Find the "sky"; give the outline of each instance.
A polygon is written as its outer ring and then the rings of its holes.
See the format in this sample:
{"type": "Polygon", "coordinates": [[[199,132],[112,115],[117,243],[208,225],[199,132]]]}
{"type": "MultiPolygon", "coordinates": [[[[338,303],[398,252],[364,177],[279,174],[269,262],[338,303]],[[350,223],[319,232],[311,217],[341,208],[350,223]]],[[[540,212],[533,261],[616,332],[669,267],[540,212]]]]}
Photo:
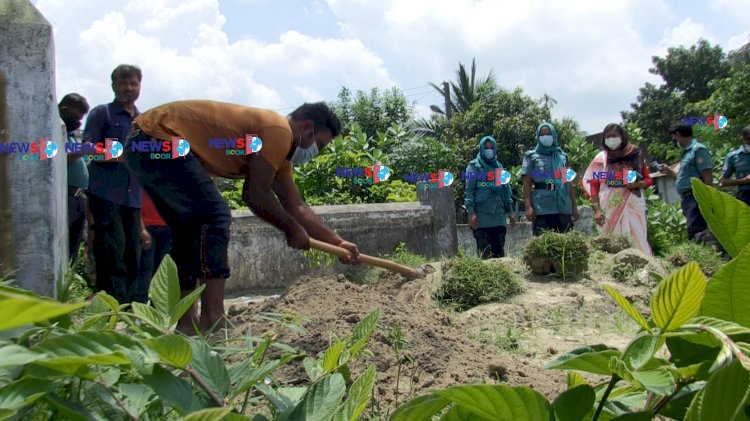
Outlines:
{"type": "Polygon", "coordinates": [[[500,86],[511,90],[518,86],[536,99],[546,93],[557,101],[551,112],[555,118],[572,117],[589,133],[597,133],[608,123],[621,121],[620,111],[628,109],[646,82],[661,84],[660,78],[649,73],[652,55],[665,56],[669,47],[690,46],[702,37],[728,51],[750,42],[750,0],[532,0],[514,1],[490,0],[77,0],[40,0],[32,1],[53,26],[56,52],[57,98],[74,91],[86,96],[91,106],[112,101],[110,73],[119,63],[135,64],[143,70],[142,90],[137,105],[141,111],[174,100],[202,98],[272,109],[286,115],[303,102],[334,101],[343,85],[355,91],[399,87],[421,115],[429,115],[430,104],[444,104],[441,96],[427,84],[453,80],[460,61],[468,66],[475,58],[479,77],[493,71],[500,86]]]}

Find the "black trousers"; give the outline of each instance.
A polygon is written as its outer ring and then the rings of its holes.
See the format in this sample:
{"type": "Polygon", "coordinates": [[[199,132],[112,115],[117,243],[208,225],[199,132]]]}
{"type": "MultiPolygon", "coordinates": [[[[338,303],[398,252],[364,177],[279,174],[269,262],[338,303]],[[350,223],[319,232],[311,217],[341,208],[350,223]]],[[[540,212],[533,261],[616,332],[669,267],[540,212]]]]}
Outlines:
{"type": "Polygon", "coordinates": [[[164,256],[170,252],[171,248],[171,238],[170,229],[165,226],[145,226],[152,238],[152,246],[147,249],[143,248],[141,251],[139,275],[135,293],[134,300],[139,302],[146,303],[148,299],[148,292],[153,274],[158,268],[164,256]]]}
{"type": "Polygon", "coordinates": [[[506,232],[507,231],[505,226],[496,226],[498,227],[478,228],[472,232],[476,242],[479,256],[483,259],[505,257],[504,248],[506,232]]]}
{"type": "Polygon", "coordinates": [[[739,192],[737,193],[736,198],[742,201],[748,205],[749,207],[750,205],[750,190],[744,190],[746,191],[739,192]]]}
{"type": "Polygon", "coordinates": [[[532,226],[534,236],[538,236],[545,230],[552,230],[560,232],[566,232],[574,227],[571,214],[550,214],[546,215],[535,215],[535,221],[532,226]]]}
{"type": "Polygon", "coordinates": [[[134,301],[139,265],[141,245],[140,238],[140,209],[132,208],[119,205],[94,195],[89,195],[89,206],[94,219],[94,252],[96,267],[96,291],[104,291],[113,296],[121,303],[128,303],[134,301]]]}
{"type": "Polygon", "coordinates": [[[683,213],[686,218],[688,240],[692,240],[697,233],[704,231],[708,229],[707,224],[700,212],[699,205],[691,191],[687,193],[681,194],[681,205],[683,213]]]}
{"type": "Polygon", "coordinates": [[[68,215],[69,237],[69,261],[74,264],[77,259],[84,226],[86,221],[85,206],[85,201],[84,196],[80,194],[76,197],[75,194],[77,189],[72,187],[68,187],[68,215]]]}

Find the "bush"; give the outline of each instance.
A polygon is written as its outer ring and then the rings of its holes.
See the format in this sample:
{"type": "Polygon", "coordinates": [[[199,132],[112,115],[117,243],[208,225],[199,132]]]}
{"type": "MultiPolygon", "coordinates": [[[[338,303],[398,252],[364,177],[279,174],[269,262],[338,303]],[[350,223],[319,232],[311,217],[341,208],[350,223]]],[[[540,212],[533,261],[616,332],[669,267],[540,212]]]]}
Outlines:
{"type": "Polygon", "coordinates": [[[687,240],[686,225],[686,221],[680,207],[679,203],[668,204],[655,194],[652,188],[644,189],[646,195],[647,213],[647,236],[650,246],[651,244],[653,255],[662,257],[667,256],[674,245],[679,244],[687,240]]]}
{"type": "Polygon", "coordinates": [[[625,249],[633,247],[632,238],[620,233],[605,232],[599,234],[591,240],[592,247],[598,250],[611,254],[617,253],[625,249]]]}
{"type": "Polygon", "coordinates": [[[527,243],[524,249],[523,260],[533,273],[543,275],[554,273],[566,280],[570,277],[582,274],[588,269],[589,248],[585,237],[581,232],[573,230],[566,233],[560,233],[552,231],[545,232],[541,235],[533,238],[527,243]]]}
{"type": "Polygon", "coordinates": [[[450,260],[447,264],[447,272],[439,289],[434,296],[441,303],[453,306],[462,311],[483,303],[500,301],[522,290],[520,279],[503,264],[499,262],[487,262],[475,257],[460,257],[450,260]]]}
{"type": "Polygon", "coordinates": [[[690,242],[685,242],[673,248],[666,260],[675,268],[680,267],[694,260],[700,267],[707,277],[712,277],[725,262],[721,255],[713,246],[690,242]]]}

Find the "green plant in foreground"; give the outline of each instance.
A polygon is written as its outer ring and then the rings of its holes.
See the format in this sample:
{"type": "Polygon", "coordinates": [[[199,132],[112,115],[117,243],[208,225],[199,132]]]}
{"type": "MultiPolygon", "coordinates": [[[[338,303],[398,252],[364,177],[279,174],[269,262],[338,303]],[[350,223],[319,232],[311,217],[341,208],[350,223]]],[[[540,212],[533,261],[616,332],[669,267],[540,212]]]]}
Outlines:
{"type": "Polygon", "coordinates": [[[548,364],[548,368],[568,370],[568,389],[551,402],[531,388],[500,385],[461,385],[435,391],[404,404],[394,414],[391,420],[428,421],[441,412],[444,420],[616,420],[650,420],[655,417],[690,420],[747,420],[750,415],[750,342],[750,276],[750,207],[726,194],[693,179],[693,190],[710,228],[734,259],[722,266],[708,283],[696,262],[688,263],[661,281],[651,300],[651,318],[647,319],[609,284],[603,287],[625,313],[636,322],[641,329],[622,351],[605,345],[589,346],[570,351],[548,364]],[[589,384],[578,372],[607,376],[609,380],[600,384],[589,384]],[[660,358],[665,351],[670,358],[660,358]]]}
{"type": "Polygon", "coordinates": [[[581,232],[575,230],[564,233],[549,231],[543,232],[540,236],[534,237],[528,241],[524,249],[523,258],[524,263],[532,268],[532,272],[539,273],[534,267],[548,265],[552,268],[552,272],[560,276],[564,281],[570,278],[583,273],[588,269],[589,248],[586,238],[581,232]]]}
{"type": "MultiPolygon", "coordinates": [[[[304,387],[279,386],[272,376],[278,368],[302,357],[294,348],[275,341],[277,334],[271,330],[259,338],[248,334],[241,346],[214,346],[202,338],[189,338],[174,333],[173,329],[179,319],[202,292],[203,286],[181,299],[175,263],[167,256],[157,270],[149,290],[150,304],[132,303],[132,312],[105,293],[99,292],[90,303],[64,304],[0,283],[0,419],[128,419],[169,420],[180,419],[203,420],[251,420],[242,413],[249,407],[269,407],[276,420],[318,419],[357,420],[369,403],[375,378],[374,367],[370,367],[354,380],[347,364],[362,353],[378,321],[378,309],[366,317],[355,327],[352,335],[336,341],[315,359],[307,357],[303,362],[310,381],[304,387]],[[227,364],[224,357],[231,355],[240,362],[227,364]]],[[[264,315],[280,324],[279,330],[288,328],[300,331],[290,316],[264,315]]],[[[268,419],[258,414],[253,420],[268,419]]]]}
{"type": "Polygon", "coordinates": [[[441,303],[455,307],[460,310],[465,310],[483,303],[500,301],[522,290],[520,279],[503,264],[499,262],[486,262],[479,258],[473,257],[458,257],[450,260],[447,265],[448,271],[434,297],[441,303]]]}

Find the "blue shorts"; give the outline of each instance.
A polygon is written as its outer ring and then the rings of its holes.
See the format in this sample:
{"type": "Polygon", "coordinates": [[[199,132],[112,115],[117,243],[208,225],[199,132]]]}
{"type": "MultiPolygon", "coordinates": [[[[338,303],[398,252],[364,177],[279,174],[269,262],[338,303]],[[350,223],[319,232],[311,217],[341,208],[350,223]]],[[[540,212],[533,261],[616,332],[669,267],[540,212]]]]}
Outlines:
{"type": "Polygon", "coordinates": [[[172,248],[170,255],[177,265],[181,289],[185,291],[195,289],[198,280],[229,277],[228,248],[230,234],[231,214],[230,209],[207,172],[194,154],[190,152],[184,157],[172,159],[151,159],[150,153],[133,151],[130,145],[130,141],[151,140],[151,136],[141,131],[134,123],[130,133],[124,144],[124,161],[126,166],[151,198],[157,210],[169,227],[172,235],[172,248]]]}

